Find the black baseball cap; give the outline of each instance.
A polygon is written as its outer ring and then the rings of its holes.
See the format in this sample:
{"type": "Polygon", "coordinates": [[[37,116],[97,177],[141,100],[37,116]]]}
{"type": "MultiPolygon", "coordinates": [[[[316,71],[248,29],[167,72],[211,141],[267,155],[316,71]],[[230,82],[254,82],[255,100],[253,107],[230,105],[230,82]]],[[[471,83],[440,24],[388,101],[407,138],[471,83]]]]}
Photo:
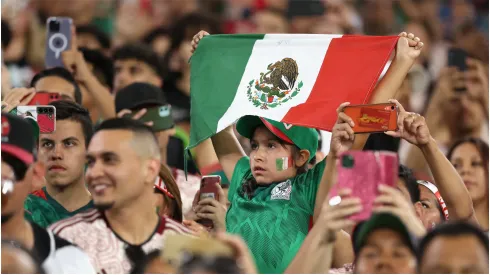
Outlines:
{"type": "Polygon", "coordinates": [[[34,157],[36,153],[36,142],[35,138],[36,134],[33,125],[28,120],[15,115],[2,112],[1,123],[2,123],[1,132],[2,135],[1,140],[1,153],[7,153],[23,162],[27,166],[34,162],[34,157]]]}
{"type": "Polygon", "coordinates": [[[117,113],[124,109],[128,109],[134,112],[136,112],[143,108],[158,107],[158,110],[148,111],[144,116],[139,119],[143,122],[153,121],[152,129],[156,132],[172,128],[175,124],[172,117],[171,107],[166,100],[161,89],[153,84],[136,82],[123,88],[117,92],[115,99],[115,108],[117,113]]]}
{"type": "Polygon", "coordinates": [[[403,222],[396,216],[389,213],[378,213],[372,215],[369,219],[358,224],[354,230],[352,234],[352,242],[354,247],[354,251],[356,255],[357,255],[365,244],[369,235],[378,229],[390,229],[394,231],[399,233],[406,242],[413,253],[415,253],[417,246],[417,241],[415,237],[411,234],[403,222]]]}

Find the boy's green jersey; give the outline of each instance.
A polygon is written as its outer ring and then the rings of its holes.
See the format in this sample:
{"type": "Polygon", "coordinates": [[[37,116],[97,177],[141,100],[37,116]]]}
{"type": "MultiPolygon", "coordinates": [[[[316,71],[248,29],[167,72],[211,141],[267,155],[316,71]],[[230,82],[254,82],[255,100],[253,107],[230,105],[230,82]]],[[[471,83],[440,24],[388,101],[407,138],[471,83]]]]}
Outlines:
{"type": "Polygon", "coordinates": [[[94,206],[93,201],[91,201],[86,205],[72,212],[70,212],[67,210],[46,192],[46,186],[41,189],[29,195],[26,199],[24,204],[25,214],[25,218],[30,221],[35,223],[44,228],[46,228],[50,225],[60,220],[68,218],[85,211],[93,208],[94,206]]]}
{"type": "Polygon", "coordinates": [[[317,191],[325,168],[326,159],[319,163],[307,172],[285,181],[264,186],[260,186],[256,189],[252,198],[248,199],[241,191],[242,185],[246,180],[252,177],[249,158],[245,157],[238,161],[231,180],[228,197],[231,204],[226,215],[226,222],[227,232],[239,235],[245,240],[254,257],[259,273],[283,273],[297,253],[308,232],[310,219],[313,215],[317,191]]]}

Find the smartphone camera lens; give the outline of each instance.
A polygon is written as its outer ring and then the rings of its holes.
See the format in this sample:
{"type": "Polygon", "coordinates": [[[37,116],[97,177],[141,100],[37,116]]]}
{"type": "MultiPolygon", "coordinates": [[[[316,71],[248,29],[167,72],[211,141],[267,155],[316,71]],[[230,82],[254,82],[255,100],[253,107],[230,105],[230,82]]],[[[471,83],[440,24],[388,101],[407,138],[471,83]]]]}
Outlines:
{"type": "Polygon", "coordinates": [[[49,28],[50,32],[59,32],[60,30],[60,23],[58,21],[54,20],[49,22],[49,28]]]}
{"type": "Polygon", "coordinates": [[[342,158],[342,166],[346,168],[352,168],[354,165],[354,160],[353,156],[349,155],[344,155],[342,158]]]}
{"type": "Polygon", "coordinates": [[[391,110],[395,110],[395,106],[391,106],[391,110]]]}

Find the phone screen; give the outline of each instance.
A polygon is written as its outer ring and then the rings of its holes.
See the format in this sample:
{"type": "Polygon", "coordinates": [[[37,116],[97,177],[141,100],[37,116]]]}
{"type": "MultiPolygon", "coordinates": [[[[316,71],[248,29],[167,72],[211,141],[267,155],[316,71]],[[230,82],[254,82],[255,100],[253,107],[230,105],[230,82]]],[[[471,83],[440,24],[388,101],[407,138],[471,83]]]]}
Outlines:
{"type": "Polygon", "coordinates": [[[18,116],[28,119],[32,119],[37,122],[41,133],[53,133],[56,128],[56,110],[54,106],[44,105],[46,106],[17,106],[16,111],[18,116]]]}
{"type": "Polygon", "coordinates": [[[390,131],[396,131],[398,127],[397,125],[398,109],[396,105],[391,103],[385,104],[357,105],[346,106],[343,111],[347,115],[354,121],[355,125],[352,130],[356,133],[372,133],[390,131]]]}

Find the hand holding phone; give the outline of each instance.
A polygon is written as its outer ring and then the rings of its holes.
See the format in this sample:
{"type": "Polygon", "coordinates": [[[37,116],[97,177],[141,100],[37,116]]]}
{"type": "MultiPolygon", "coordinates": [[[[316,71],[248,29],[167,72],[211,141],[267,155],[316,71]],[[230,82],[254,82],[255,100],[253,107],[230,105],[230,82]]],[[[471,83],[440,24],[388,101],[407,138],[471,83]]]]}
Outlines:
{"type": "Polygon", "coordinates": [[[389,101],[396,105],[399,111],[398,120],[399,129],[396,131],[387,131],[386,134],[393,137],[397,138],[401,138],[416,146],[420,146],[428,144],[432,138],[428,127],[424,117],[416,113],[406,112],[403,106],[396,100],[393,99],[389,101]]]}
{"type": "Polygon", "coordinates": [[[201,182],[201,187],[199,191],[199,201],[196,208],[196,214],[198,218],[197,222],[206,227],[212,229],[225,229],[225,224],[226,204],[221,200],[225,199],[223,191],[220,186],[221,184],[221,176],[210,175],[212,176],[203,176],[201,182]]]}
{"type": "Polygon", "coordinates": [[[331,199],[337,197],[340,190],[345,189],[351,190],[351,197],[358,198],[362,201],[362,211],[348,218],[354,221],[360,221],[368,219],[371,215],[374,202],[379,193],[378,187],[381,183],[390,186],[395,186],[398,178],[398,161],[397,154],[392,152],[374,151],[350,151],[342,154],[337,165],[337,183],[330,192],[329,197],[331,199]]]}
{"type": "Polygon", "coordinates": [[[30,105],[34,106],[39,105],[49,105],[51,102],[56,101],[61,99],[61,97],[59,93],[41,92],[36,92],[34,96],[26,105],[30,105]]]}
{"type": "Polygon", "coordinates": [[[396,131],[398,127],[397,125],[398,109],[395,103],[385,103],[381,104],[357,105],[346,106],[343,110],[344,113],[353,120],[355,124],[352,130],[356,133],[373,133],[391,131],[396,131]]]}

